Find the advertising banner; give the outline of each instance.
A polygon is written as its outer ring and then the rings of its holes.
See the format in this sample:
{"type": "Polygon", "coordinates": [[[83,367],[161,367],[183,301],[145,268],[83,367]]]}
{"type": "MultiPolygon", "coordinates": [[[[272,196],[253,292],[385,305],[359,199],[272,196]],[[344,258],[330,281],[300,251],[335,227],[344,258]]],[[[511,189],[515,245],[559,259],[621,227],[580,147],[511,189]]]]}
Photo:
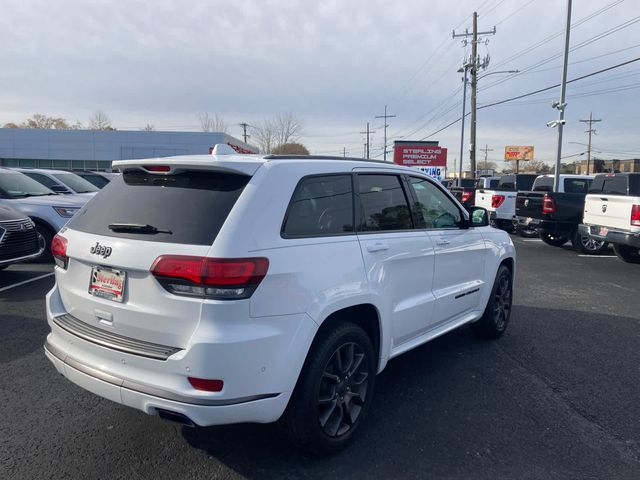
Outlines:
{"type": "Polygon", "coordinates": [[[433,142],[395,142],[394,147],[394,163],[401,165],[415,167],[441,167],[446,168],[447,162],[447,148],[441,147],[437,145],[433,145],[433,142]]]}
{"type": "Polygon", "coordinates": [[[505,149],[504,161],[526,161],[533,160],[534,156],[534,146],[506,146],[505,149]]]}

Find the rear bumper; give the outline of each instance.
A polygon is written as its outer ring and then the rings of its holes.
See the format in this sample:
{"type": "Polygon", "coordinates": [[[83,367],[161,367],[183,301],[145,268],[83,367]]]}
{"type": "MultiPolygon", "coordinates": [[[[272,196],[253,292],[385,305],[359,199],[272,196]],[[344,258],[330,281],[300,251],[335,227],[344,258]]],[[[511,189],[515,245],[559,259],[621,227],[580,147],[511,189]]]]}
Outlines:
{"type": "Polygon", "coordinates": [[[612,244],[624,245],[636,248],[640,248],[640,233],[634,233],[615,230],[610,230],[604,235],[599,234],[600,226],[580,224],[579,227],[579,231],[581,235],[589,236],[598,240],[603,240],[612,244]]]}
{"type": "Polygon", "coordinates": [[[266,423],[276,421],[284,412],[318,326],[305,314],[276,317],[266,317],[243,323],[241,319],[202,319],[188,345],[163,359],[144,355],[139,344],[131,342],[129,351],[123,347],[125,341],[114,337],[98,337],[88,330],[76,330],[58,321],[66,314],[56,285],[47,296],[47,316],[51,331],[44,346],[45,354],[59,372],[76,385],[105,398],[143,411],[154,416],[160,410],[181,414],[200,426],[247,422],[266,423]],[[188,376],[224,380],[224,387],[221,392],[207,392],[194,389],[188,381],[188,376]],[[210,335],[215,329],[217,336],[210,335]]]}
{"type": "Polygon", "coordinates": [[[530,217],[516,216],[513,221],[520,227],[526,226],[530,228],[535,228],[543,231],[547,233],[566,236],[570,236],[577,229],[577,223],[571,222],[564,222],[549,220],[534,218],[530,217]]]}
{"type": "Polygon", "coordinates": [[[512,222],[513,218],[514,217],[510,214],[497,211],[490,211],[489,214],[489,219],[493,221],[505,221],[512,222]]]}

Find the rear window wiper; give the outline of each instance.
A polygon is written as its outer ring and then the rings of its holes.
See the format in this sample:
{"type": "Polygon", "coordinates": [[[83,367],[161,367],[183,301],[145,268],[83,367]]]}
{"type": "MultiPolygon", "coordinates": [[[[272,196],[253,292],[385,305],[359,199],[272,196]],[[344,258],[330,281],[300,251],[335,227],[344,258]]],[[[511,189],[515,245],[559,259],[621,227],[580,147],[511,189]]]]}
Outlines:
{"type": "Polygon", "coordinates": [[[109,229],[115,232],[126,232],[146,234],[155,234],[159,233],[172,234],[173,232],[169,230],[161,230],[154,226],[147,224],[123,223],[113,223],[108,225],[109,229]]]}

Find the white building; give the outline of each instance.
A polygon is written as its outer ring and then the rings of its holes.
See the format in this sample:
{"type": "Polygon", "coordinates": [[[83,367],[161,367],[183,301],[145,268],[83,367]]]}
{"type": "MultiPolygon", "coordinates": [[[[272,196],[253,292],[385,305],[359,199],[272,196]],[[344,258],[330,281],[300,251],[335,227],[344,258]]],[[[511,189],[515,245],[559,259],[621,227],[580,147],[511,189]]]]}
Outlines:
{"type": "Polygon", "coordinates": [[[110,170],[112,160],[158,157],[194,154],[208,154],[213,146],[219,143],[225,143],[242,153],[257,153],[258,149],[223,132],[172,132],[150,131],[117,131],[28,129],[0,128],[0,166],[15,167],[110,170]]]}

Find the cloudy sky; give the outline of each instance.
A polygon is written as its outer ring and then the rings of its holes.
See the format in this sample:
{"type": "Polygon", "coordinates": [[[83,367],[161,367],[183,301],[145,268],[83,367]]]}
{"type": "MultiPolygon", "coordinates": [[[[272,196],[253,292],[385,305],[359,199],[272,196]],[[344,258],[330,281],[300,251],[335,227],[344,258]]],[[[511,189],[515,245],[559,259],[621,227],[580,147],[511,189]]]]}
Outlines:
{"type": "MultiPolygon", "coordinates": [[[[4,0],[0,24],[0,124],[23,121],[36,111],[85,123],[97,108],[108,113],[117,129],[141,129],[149,122],[159,130],[199,130],[198,112],[211,112],[225,117],[231,134],[240,137],[239,122],[255,123],[281,112],[293,112],[304,124],[302,140],[314,153],[362,155],[366,122],[372,123],[372,156],[382,152],[382,120],[373,118],[383,113],[385,103],[396,117],[389,120],[388,139],[437,140],[449,149],[450,163],[459,156],[460,122],[434,135],[437,130],[460,117],[462,97],[461,75],[456,72],[469,49],[450,34],[471,27],[471,12],[479,11],[479,31],[498,30],[478,47],[481,57],[490,56],[489,67],[482,74],[519,69],[520,75],[495,74],[479,80],[478,105],[483,105],[556,84],[560,81],[566,4],[565,0],[342,0],[298,1],[288,0],[180,1],[156,0],[86,1],[4,0]]],[[[563,155],[569,160],[585,158],[586,126],[578,121],[592,114],[600,120],[593,143],[597,155],[603,158],[640,156],[640,61],[569,85],[563,155]]],[[[569,80],[640,56],[640,0],[573,0],[569,80]]],[[[489,146],[488,160],[500,160],[506,144],[535,145],[538,159],[553,161],[557,132],[545,124],[558,116],[549,104],[559,96],[559,88],[502,105],[478,111],[478,147],[489,146]]]]}

